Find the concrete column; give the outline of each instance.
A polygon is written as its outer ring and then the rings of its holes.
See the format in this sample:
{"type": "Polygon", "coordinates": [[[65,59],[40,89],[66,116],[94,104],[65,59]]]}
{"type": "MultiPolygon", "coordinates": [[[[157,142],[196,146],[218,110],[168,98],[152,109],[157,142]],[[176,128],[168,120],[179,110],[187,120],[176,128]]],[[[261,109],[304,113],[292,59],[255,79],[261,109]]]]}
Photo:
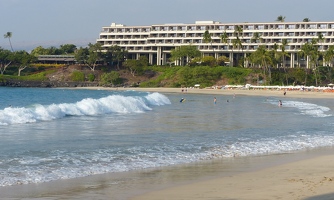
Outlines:
{"type": "Polygon", "coordinates": [[[230,66],[233,66],[233,53],[231,52],[229,56],[230,64],[230,66]]]}
{"type": "Polygon", "coordinates": [[[151,53],[149,53],[149,63],[153,65],[153,54],[151,53]]]}
{"type": "Polygon", "coordinates": [[[157,47],[157,63],[156,63],[158,66],[161,65],[161,58],[162,54],[161,51],[161,47],[157,47]]]}
{"type": "Polygon", "coordinates": [[[295,59],[295,55],[296,54],[292,53],[290,55],[290,68],[294,68],[294,65],[295,61],[294,63],[295,59]]]}
{"type": "Polygon", "coordinates": [[[166,53],[162,53],[162,65],[166,65],[167,62],[166,57],[166,53]]]}

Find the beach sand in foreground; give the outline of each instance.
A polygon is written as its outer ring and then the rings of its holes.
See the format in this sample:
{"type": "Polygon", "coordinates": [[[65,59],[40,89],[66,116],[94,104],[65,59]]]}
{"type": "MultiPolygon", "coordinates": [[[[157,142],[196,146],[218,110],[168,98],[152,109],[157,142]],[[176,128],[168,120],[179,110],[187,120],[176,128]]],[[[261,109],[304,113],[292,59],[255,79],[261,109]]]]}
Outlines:
{"type": "Polygon", "coordinates": [[[169,199],[178,200],[211,199],[230,200],[234,199],[241,200],[278,199],[301,200],[299,199],[312,200],[325,200],[334,199],[334,155],[326,155],[281,165],[259,170],[260,171],[242,173],[226,177],[217,178],[209,180],[200,181],[184,185],[151,192],[132,198],[132,200],[165,200],[169,199]]]}
{"type": "Polygon", "coordinates": [[[21,185],[0,188],[0,199],[8,200],[25,199],[38,199],[42,200],[61,199],[78,199],[82,200],[95,199],[134,200],[212,200],[259,200],[264,199],[269,200],[274,199],[301,200],[334,200],[334,148],[323,148],[310,151],[266,156],[240,157],[199,162],[189,164],[118,173],[110,173],[73,179],[53,181],[48,183],[21,185]]]}

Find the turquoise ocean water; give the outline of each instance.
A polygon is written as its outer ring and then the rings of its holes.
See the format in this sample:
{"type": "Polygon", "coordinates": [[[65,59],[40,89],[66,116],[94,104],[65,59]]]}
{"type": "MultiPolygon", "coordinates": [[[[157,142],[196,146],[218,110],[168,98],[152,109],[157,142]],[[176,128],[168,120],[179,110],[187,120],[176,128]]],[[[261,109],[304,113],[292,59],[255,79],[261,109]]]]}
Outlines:
{"type": "Polygon", "coordinates": [[[261,97],[216,95],[217,103],[213,103],[214,95],[180,94],[171,94],[125,91],[82,90],[30,88],[0,88],[0,187],[34,183],[41,183],[64,179],[69,179],[111,172],[121,172],[190,163],[206,160],[299,152],[322,147],[331,147],[334,143],[333,99],[297,99],[282,96],[283,106],[279,107],[277,97],[261,97]],[[180,98],[187,98],[184,102],[180,104],[180,98]]]}

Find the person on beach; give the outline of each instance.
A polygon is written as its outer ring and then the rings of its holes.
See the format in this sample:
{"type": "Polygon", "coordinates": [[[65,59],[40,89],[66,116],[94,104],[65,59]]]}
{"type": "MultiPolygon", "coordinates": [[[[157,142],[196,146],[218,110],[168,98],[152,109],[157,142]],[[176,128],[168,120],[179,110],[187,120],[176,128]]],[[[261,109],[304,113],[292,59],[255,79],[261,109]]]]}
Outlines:
{"type": "Polygon", "coordinates": [[[286,95],[286,91],[284,91],[283,95],[284,93],[284,97],[286,95]]]}
{"type": "Polygon", "coordinates": [[[214,104],[216,104],[217,100],[215,96],[214,99],[214,104]]]}

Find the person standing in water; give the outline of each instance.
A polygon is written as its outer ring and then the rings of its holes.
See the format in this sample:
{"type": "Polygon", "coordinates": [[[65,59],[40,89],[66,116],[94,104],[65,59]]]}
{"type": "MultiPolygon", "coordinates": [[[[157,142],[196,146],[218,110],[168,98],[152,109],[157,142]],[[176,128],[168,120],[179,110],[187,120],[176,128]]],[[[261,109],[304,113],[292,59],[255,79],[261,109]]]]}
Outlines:
{"type": "Polygon", "coordinates": [[[282,102],[283,101],[279,100],[279,104],[277,104],[281,107],[282,106],[282,102]]]}
{"type": "Polygon", "coordinates": [[[215,96],[214,99],[214,104],[216,104],[217,100],[215,96]]]}

